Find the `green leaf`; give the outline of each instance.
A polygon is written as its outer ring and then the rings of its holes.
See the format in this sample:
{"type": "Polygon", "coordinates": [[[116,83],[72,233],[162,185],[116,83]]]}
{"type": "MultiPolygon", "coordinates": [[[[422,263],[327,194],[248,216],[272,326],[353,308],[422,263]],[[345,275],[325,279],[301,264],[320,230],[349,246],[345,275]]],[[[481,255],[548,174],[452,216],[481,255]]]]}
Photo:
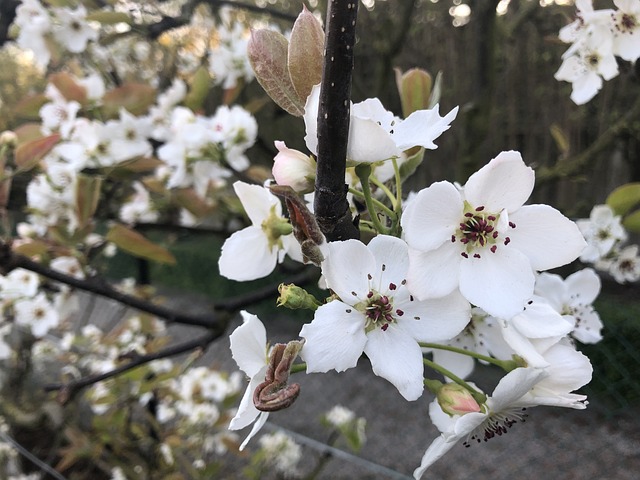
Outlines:
{"type": "Polygon", "coordinates": [[[152,242],[139,233],[123,225],[115,224],[109,231],[106,236],[106,240],[113,243],[119,248],[133,255],[143,258],[161,263],[176,265],[176,258],[166,249],[152,242]]]}
{"type": "Polygon", "coordinates": [[[288,49],[288,68],[291,80],[299,98],[306,100],[315,84],[320,84],[322,77],[324,42],[325,35],[322,26],[316,17],[303,5],[303,10],[297,18],[292,29],[288,49]]]}
{"type": "Polygon", "coordinates": [[[613,190],[606,199],[606,204],[612,208],[615,214],[624,216],[625,215],[636,206],[640,205],[640,182],[636,182],[634,183],[629,183],[621,186],[613,190]]]}
{"type": "Polygon", "coordinates": [[[623,225],[628,231],[636,233],[640,233],[640,210],[636,210],[636,211],[625,217],[622,222],[623,225]]]}
{"type": "Polygon", "coordinates": [[[20,172],[21,171],[27,171],[35,167],[46,154],[50,152],[53,147],[57,144],[61,135],[56,133],[45,137],[23,143],[16,148],[15,155],[15,162],[20,172]]]}
{"type": "Polygon", "coordinates": [[[156,90],[152,87],[148,85],[136,83],[127,83],[106,93],[103,98],[105,116],[114,117],[118,116],[120,108],[124,108],[133,115],[142,115],[146,113],[148,109],[156,100],[156,90]]]}
{"type": "Polygon", "coordinates": [[[304,106],[307,98],[301,99],[294,87],[288,69],[288,40],[278,32],[263,29],[252,32],[247,51],[249,59],[258,81],[263,88],[273,101],[286,111],[295,116],[302,116],[304,112],[304,106]]]}
{"type": "Polygon", "coordinates": [[[211,82],[211,78],[207,68],[201,65],[196,71],[191,81],[189,93],[187,95],[185,99],[185,105],[192,110],[196,111],[202,108],[204,102],[208,94],[211,82]]]}

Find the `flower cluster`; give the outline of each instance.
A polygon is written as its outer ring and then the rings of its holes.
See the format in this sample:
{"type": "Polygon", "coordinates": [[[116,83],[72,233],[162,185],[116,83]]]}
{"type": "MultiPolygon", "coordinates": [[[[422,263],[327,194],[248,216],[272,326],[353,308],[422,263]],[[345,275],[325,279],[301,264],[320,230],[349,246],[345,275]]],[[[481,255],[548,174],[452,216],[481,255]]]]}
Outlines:
{"type": "Polygon", "coordinates": [[[601,88],[604,80],[610,80],[619,74],[616,56],[626,61],[635,62],[640,56],[640,43],[637,38],[640,33],[640,0],[613,0],[617,9],[594,10],[591,0],[577,0],[576,5],[578,11],[576,20],[560,30],[559,37],[563,42],[572,44],[563,55],[563,63],[555,75],[555,79],[571,82],[573,86],[571,98],[578,105],[584,104],[593,98],[601,88]]]}
{"type": "Polygon", "coordinates": [[[634,244],[627,245],[628,233],[622,224],[621,216],[616,214],[610,206],[604,204],[594,206],[588,219],[577,219],[577,224],[585,238],[587,242],[587,246],[579,258],[582,262],[593,264],[596,269],[608,272],[618,283],[637,282],[640,278],[640,254],[638,245],[634,244]]]}
{"type": "Polygon", "coordinates": [[[68,7],[58,7],[47,9],[37,0],[23,0],[16,10],[15,24],[21,29],[16,42],[20,47],[32,51],[38,64],[45,67],[49,64],[52,55],[50,43],[54,40],[60,48],[73,53],[80,53],[86,49],[89,42],[97,40],[99,32],[93,28],[87,20],[87,12],[84,6],[80,5],[73,9],[68,7]]]}

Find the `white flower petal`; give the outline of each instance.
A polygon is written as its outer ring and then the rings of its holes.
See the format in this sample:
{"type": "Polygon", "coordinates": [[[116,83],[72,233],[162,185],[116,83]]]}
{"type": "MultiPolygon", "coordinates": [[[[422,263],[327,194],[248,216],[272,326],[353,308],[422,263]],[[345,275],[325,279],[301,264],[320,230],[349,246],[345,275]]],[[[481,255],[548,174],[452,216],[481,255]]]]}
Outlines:
{"type": "Polygon", "coordinates": [[[376,264],[376,269],[373,273],[373,277],[376,282],[373,286],[380,294],[395,294],[390,288],[390,284],[394,284],[396,288],[400,288],[402,283],[406,278],[409,266],[408,246],[405,242],[398,238],[385,235],[378,235],[371,240],[367,246],[369,250],[375,258],[376,264]]]}
{"type": "Polygon", "coordinates": [[[569,335],[574,326],[569,322],[541,298],[534,298],[533,302],[528,304],[523,312],[513,317],[509,322],[515,326],[522,334],[531,339],[569,335]]]}
{"type": "Polygon", "coordinates": [[[473,304],[480,307],[488,313],[499,318],[508,319],[521,312],[527,300],[531,297],[534,287],[535,277],[527,257],[510,246],[506,247],[500,246],[495,253],[488,252],[484,253],[481,258],[471,258],[463,259],[460,266],[460,292],[473,304]]]}
{"type": "Polygon", "coordinates": [[[422,394],[424,388],[423,379],[424,372],[422,352],[417,342],[395,325],[391,324],[384,332],[381,328],[376,328],[367,334],[367,342],[364,348],[364,352],[370,360],[374,374],[386,379],[395,386],[403,397],[410,401],[418,399],[422,394]]]}
{"type": "Polygon", "coordinates": [[[522,206],[529,197],[534,188],[535,176],[534,170],[525,165],[519,152],[515,151],[502,152],[470,177],[464,187],[464,197],[474,207],[484,206],[486,211],[497,213],[505,209],[510,213],[522,206]]]}
{"type": "Polygon", "coordinates": [[[257,434],[267,421],[269,414],[268,412],[260,412],[259,416],[255,422],[251,431],[240,446],[239,449],[241,452],[245,448],[249,441],[257,434]]]}
{"type": "Polygon", "coordinates": [[[440,117],[439,112],[439,105],[429,110],[419,110],[412,113],[407,118],[396,125],[393,131],[392,136],[398,148],[402,151],[406,150],[415,146],[421,146],[428,149],[435,149],[438,147],[432,142],[436,139],[444,132],[450,128],[450,124],[456,117],[458,111],[458,107],[453,108],[445,117],[440,117]]]}
{"type": "Polygon", "coordinates": [[[278,257],[278,249],[269,247],[267,238],[261,228],[256,226],[251,226],[234,233],[224,242],[218,264],[220,274],[229,279],[239,281],[247,281],[265,277],[271,273],[275,267],[278,257]]]}
{"type": "Polygon", "coordinates": [[[500,380],[495,389],[489,401],[491,404],[490,406],[493,411],[500,411],[514,403],[521,398],[547,375],[544,370],[533,368],[518,368],[511,371],[500,380]]]}
{"type": "Polygon", "coordinates": [[[280,216],[282,211],[280,200],[277,197],[269,192],[269,190],[259,185],[252,185],[237,180],[233,185],[234,190],[241,201],[244,208],[249,218],[254,225],[260,226],[265,219],[269,216],[271,210],[275,205],[275,213],[280,216]]]}
{"type": "Polygon", "coordinates": [[[471,317],[471,309],[468,301],[461,294],[457,290],[442,298],[400,303],[394,305],[405,313],[398,320],[398,327],[407,332],[414,338],[421,342],[441,342],[454,338],[467,326],[471,317]]]}
{"type": "Polygon", "coordinates": [[[365,319],[364,315],[345,303],[335,300],[318,308],[315,313],[314,320],[309,324],[303,325],[300,335],[306,340],[300,354],[301,358],[307,363],[307,372],[326,372],[333,369],[339,372],[355,367],[364,349],[367,339],[364,328],[365,324],[365,319]]]}
{"type": "Polygon", "coordinates": [[[246,389],[235,416],[231,421],[228,428],[231,430],[238,430],[244,428],[253,422],[261,413],[255,406],[253,402],[253,393],[260,383],[264,382],[267,368],[267,366],[263,361],[263,366],[250,381],[246,389]]]}
{"type": "Polygon", "coordinates": [[[360,163],[371,163],[389,159],[393,157],[399,157],[401,152],[387,131],[379,125],[376,121],[368,119],[364,119],[352,116],[350,121],[349,136],[347,154],[347,159],[353,162],[360,163]]]}
{"type": "Polygon", "coordinates": [[[317,154],[317,119],[319,108],[320,88],[320,84],[314,86],[306,101],[303,119],[305,124],[306,134],[304,138],[308,150],[314,154],[317,154]]]}
{"type": "Polygon", "coordinates": [[[556,344],[544,353],[544,357],[551,365],[546,369],[548,376],[542,380],[536,387],[542,389],[559,393],[571,392],[582,387],[591,381],[593,370],[590,360],[583,354],[571,346],[562,344],[556,344]]]}
{"type": "Polygon", "coordinates": [[[567,288],[565,283],[559,275],[551,274],[545,272],[537,276],[534,293],[544,298],[557,312],[561,312],[564,306],[565,300],[567,296],[567,288]]]}
{"type": "Polygon", "coordinates": [[[446,296],[459,286],[459,265],[462,259],[459,248],[450,242],[446,242],[438,249],[426,252],[409,249],[410,261],[409,270],[407,274],[407,287],[411,293],[421,300],[446,296]]]}
{"type": "Polygon", "coordinates": [[[516,224],[516,228],[509,230],[509,236],[511,240],[510,247],[516,248],[527,256],[534,270],[548,270],[571,262],[577,258],[585,247],[586,243],[576,224],[557,210],[547,205],[528,205],[519,209],[510,216],[510,221],[516,224]]]}
{"type": "Polygon", "coordinates": [[[374,276],[376,269],[376,261],[370,250],[360,241],[352,239],[347,241],[329,242],[328,247],[328,256],[322,264],[322,271],[330,288],[346,303],[351,305],[365,300],[369,289],[368,275],[374,276]]]}
{"type": "Polygon", "coordinates": [[[575,304],[587,305],[593,303],[599,294],[601,287],[601,281],[599,276],[592,268],[585,268],[568,276],[565,281],[567,291],[570,292],[576,296],[575,304]]]}
{"type": "Polygon", "coordinates": [[[451,437],[447,438],[443,435],[441,435],[435,439],[428,448],[422,458],[420,466],[414,470],[413,475],[415,480],[419,480],[427,469],[435,462],[447,453],[462,437],[451,437]]]}
{"type": "Polygon", "coordinates": [[[446,242],[450,242],[451,236],[459,226],[462,218],[464,205],[458,189],[452,184],[448,182],[436,182],[429,187],[420,191],[408,205],[401,219],[404,238],[410,247],[422,251],[434,250],[446,242]]]}
{"type": "Polygon", "coordinates": [[[266,330],[264,326],[257,316],[250,314],[243,310],[241,313],[244,323],[235,329],[230,336],[230,343],[232,356],[239,368],[250,377],[254,377],[257,373],[266,366],[267,360],[267,354],[266,349],[267,341],[266,330]]]}
{"type": "MultiPolygon", "coordinates": [[[[548,363],[541,354],[531,340],[523,335],[519,331],[514,325],[509,322],[507,322],[501,330],[502,335],[507,344],[514,350],[516,354],[525,359],[527,365],[531,367],[541,368],[548,367],[548,363]]],[[[558,342],[560,337],[556,337],[552,341],[558,342]]]]}

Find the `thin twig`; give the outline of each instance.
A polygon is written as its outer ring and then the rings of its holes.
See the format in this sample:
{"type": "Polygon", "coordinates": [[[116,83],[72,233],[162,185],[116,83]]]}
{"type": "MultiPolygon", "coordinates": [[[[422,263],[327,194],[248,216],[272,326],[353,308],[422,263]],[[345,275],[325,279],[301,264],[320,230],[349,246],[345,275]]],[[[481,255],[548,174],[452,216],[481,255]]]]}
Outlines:
{"type": "Polygon", "coordinates": [[[167,358],[197,349],[206,350],[210,343],[221,336],[217,331],[209,331],[204,335],[192,340],[165,348],[153,353],[142,355],[134,353],[129,355],[132,359],[130,362],[103,373],[88,376],[66,383],[46,384],[43,389],[48,392],[55,391],[59,391],[59,400],[64,404],[68,402],[78,391],[86,387],[107,379],[117,376],[123,373],[146,364],[152,361],[167,358]]]}
{"type": "Polygon", "coordinates": [[[23,446],[10,436],[0,430],[0,438],[4,442],[9,444],[21,455],[41,470],[57,480],[66,480],[68,479],[55,470],[55,469],[38,458],[23,446]]]}
{"type": "Polygon", "coordinates": [[[169,322],[210,328],[221,336],[224,331],[228,322],[227,315],[222,316],[219,310],[206,315],[197,315],[176,311],[171,309],[122,292],[114,288],[105,282],[97,278],[81,279],[52,269],[23,255],[17,254],[11,250],[11,246],[3,242],[0,246],[0,272],[5,275],[16,268],[22,268],[33,272],[52,280],[60,282],[75,288],[108,298],[128,306],[152,314],[169,322]]]}
{"type": "MultiPolygon", "coordinates": [[[[153,315],[172,323],[205,327],[222,336],[229,322],[229,314],[271,297],[277,292],[278,286],[281,282],[275,282],[270,284],[242,294],[215,301],[211,312],[206,314],[192,314],[182,311],[177,311],[122,292],[96,277],[87,279],[77,278],[52,269],[23,255],[13,252],[10,245],[6,243],[0,243],[0,272],[4,275],[17,268],[21,268],[31,271],[51,280],[63,283],[71,287],[117,301],[122,304],[153,315]]],[[[303,271],[286,279],[286,283],[294,283],[300,286],[311,283],[317,279],[318,274],[315,269],[305,268],[303,271]]]]}

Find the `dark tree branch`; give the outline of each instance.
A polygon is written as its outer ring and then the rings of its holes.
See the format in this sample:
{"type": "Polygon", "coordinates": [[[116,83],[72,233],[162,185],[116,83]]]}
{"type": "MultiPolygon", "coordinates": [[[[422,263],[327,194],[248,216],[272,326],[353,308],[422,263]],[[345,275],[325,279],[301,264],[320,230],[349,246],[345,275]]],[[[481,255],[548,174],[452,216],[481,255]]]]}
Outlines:
{"type": "Polygon", "coordinates": [[[318,117],[318,128],[317,171],[315,186],[314,211],[321,230],[329,241],[359,238],[359,229],[354,225],[346,197],[347,187],[344,180],[350,119],[350,102],[356,25],[358,0],[331,0],[327,11],[325,53],[318,117]]]}
{"type": "Polygon", "coordinates": [[[220,311],[215,311],[207,315],[194,315],[183,312],[178,312],[166,307],[152,303],[137,297],[123,293],[98,278],[80,279],[52,269],[23,255],[14,253],[8,243],[0,244],[0,272],[4,275],[16,268],[23,268],[43,276],[49,279],[63,283],[72,287],[114,300],[124,305],[146,312],[164,319],[169,322],[210,328],[221,336],[224,332],[228,322],[227,316],[222,316],[224,309],[220,311]]]}
{"type": "MultiPolygon", "coordinates": [[[[17,268],[22,268],[31,271],[51,280],[63,283],[71,287],[114,300],[122,304],[159,317],[171,323],[205,327],[220,336],[224,334],[229,321],[229,316],[240,309],[272,297],[277,293],[279,282],[271,284],[243,294],[216,301],[211,313],[204,315],[197,315],[171,309],[119,291],[98,278],[80,279],[52,269],[23,255],[14,253],[8,244],[0,242],[0,273],[4,275],[17,268]]],[[[287,279],[287,283],[294,283],[298,285],[307,284],[317,278],[317,273],[312,269],[307,269],[287,279]]]]}
{"type": "Polygon", "coordinates": [[[197,349],[206,350],[209,344],[221,336],[217,331],[212,330],[195,339],[165,348],[153,353],[142,355],[134,353],[124,356],[132,359],[129,362],[104,373],[87,376],[83,378],[66,383],[49,384],[44,386],[44,390],[48,392],[55,391],[59,391],[58,398],[61,404],[65,404],[73,398],[81,389],[116,376],[141,366],[152,361],[166,358],[174,356],[197,349]]]}

